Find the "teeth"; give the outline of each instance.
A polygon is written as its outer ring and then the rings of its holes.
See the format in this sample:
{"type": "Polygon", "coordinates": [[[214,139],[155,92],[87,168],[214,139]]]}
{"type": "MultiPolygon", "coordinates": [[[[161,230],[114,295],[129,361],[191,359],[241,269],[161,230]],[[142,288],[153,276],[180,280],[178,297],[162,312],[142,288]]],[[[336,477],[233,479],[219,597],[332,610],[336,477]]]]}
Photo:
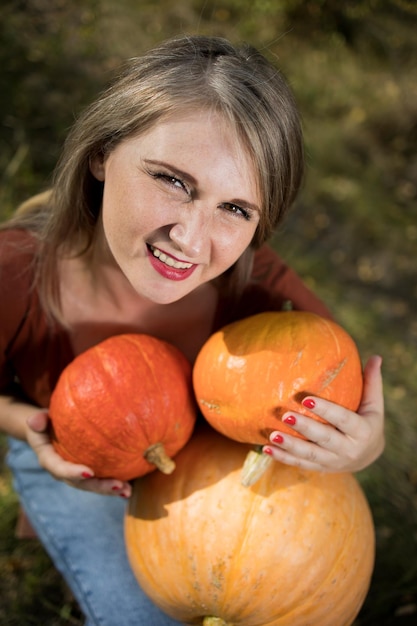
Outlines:
{"type": "Polygon", "coordinates": [[[164,253],[150,245],[151,253],[162,262],[167,265],[176,269],[189,269],[192,265],[192,263],[189,263],[176,261],[171,257],[168,256],[164,253]]]}

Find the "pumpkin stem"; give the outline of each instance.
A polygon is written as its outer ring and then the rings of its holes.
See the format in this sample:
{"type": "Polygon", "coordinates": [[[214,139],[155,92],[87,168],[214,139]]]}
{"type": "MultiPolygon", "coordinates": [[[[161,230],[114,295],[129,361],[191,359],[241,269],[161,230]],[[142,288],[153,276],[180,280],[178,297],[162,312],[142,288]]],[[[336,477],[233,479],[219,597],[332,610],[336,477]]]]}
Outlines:
{"type": "Polygon", "coordinates": [[[210,616],[205,616],[203,620],[202,625],[205,626],[228,626],[227,622],[225,622],[222,618],[218,617],[210,616]]]}
{"type": "Polygon", "coordinates": [[[147,462],[156,466],[162,473],[167,474],[171,474],[174,470],[176,466],[174,462],[165,452],[164,447],[162,443],[158,442],[158,443],[153,444],[145,451],[143,455],[147,462]]]}
{"type": "Polygon", "coordinates": [[[248,487],[257,482],[273,461],[272,457],[263,453],[262,450],[262,446],[257,446],[252,450],[250,450],[246,457],[242,470],[241,477],[241,485],[248,487]]]}

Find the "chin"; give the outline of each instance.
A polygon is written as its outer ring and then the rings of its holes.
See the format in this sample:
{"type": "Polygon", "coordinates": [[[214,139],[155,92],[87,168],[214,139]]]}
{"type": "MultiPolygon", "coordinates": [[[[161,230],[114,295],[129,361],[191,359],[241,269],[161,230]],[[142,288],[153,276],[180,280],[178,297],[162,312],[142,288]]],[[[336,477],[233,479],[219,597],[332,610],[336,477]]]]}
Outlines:
{"type": "Polygon", "coordinates": [[[185,290],[184,292],[170,293],[163,293],[164,289],[160,288],[158,291],[151,293],[147,294],[143,294],[146,299],[151,302],[155,304],[162,305],[167,305],[172,304],[181,300],[195,289],[185,290]]]}

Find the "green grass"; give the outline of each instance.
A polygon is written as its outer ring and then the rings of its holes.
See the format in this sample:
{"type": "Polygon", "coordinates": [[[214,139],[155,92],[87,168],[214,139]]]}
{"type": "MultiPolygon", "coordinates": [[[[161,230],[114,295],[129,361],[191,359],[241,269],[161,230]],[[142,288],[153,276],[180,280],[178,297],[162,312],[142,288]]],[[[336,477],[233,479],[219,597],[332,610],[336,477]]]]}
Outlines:
{"type": "MultiPolygon", "coordinates": [[[[382,354],[385,386],[387,447],[384,455],[371,467],[357,475],[372,507],[377,536],[377,558],[370,592],[355,626],[405,626],[415,623],[417,612],[417,472],[414,453],[417,448],[417,203],[417,87],[415,63],[417,10],[414,3],[403,0],[336,3],[331,0],[187,0],[150,2],[90,0],[67,3],[51,0],[45,10],[42,2],[27,2],[25,12],[9,0],[0,8],[0,61],[3,71],[0,75],[0,120],[0,217],[9,215],[18,201],[45,186],[74,113],[94,96],[123,58],[138,54],[161,39],[184,32],[223,35],[235,41],[246,39],[271,54],[290,80],[302,111],[306,137],[308,176],[296,207],[274,240],[274,245],[324,300],[356,340],[364,360],[372,353],[382,354]]],[[[18,506],[6,468],[0,467],[0,624],[52,626],[83,623],[75,604],[38,542],[17,540],[13,535],[18,506]]],[[[5,441],[1,438],[0,459],[5,454],[5,441]]]]}

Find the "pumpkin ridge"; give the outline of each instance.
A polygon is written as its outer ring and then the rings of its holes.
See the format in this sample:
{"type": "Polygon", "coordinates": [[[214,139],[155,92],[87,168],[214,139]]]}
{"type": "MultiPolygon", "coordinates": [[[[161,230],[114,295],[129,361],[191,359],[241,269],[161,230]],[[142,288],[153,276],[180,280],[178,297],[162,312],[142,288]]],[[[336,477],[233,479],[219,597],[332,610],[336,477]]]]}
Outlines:
{"type": "MultiPolygon", "coordinates": [[[[302,596],[302,587],[303,583],[299,582],[300,591],[296,591],[295,596],[292,602],[285,604],[285,618],[290,617],[292,612],[298,605],[302,596]]],[[[303,535],[306,527],[308,529],[308,521],[305,519],[297,519],[297,532],[292,534],[303,535]]],[[[261,496],[266,498],[267,494],[263,488],[264,481],[262,479],[250,488],[258,494],[262,491],[261,496]]],[[[274,626],[279,623],[277,620],[281,621],[282,615],[276,615],[274,620],[266,624],[260,623],[253,626],[266,626],[270,623],[274,626]]],[[[275,461],[274,465],[268,468],[266,473],[277,471],[279,471],[281,464],[275,461]]],[[[282,579],[281,567],[281,563],[277,562],[277,573],[282,579]]],[[[297,585],[293,582],[292,589],[293,593],[297,589],[297,585]]],[[[304,474],[307,475],[313,475],[309,472],[302,472],[301,470],[300,476],[304,474]]],[[[277,527],[277,535],[281,532],[281,528],[277,527]]],[[[257,501],[255,505],[259,506],[259,501],[257,501]]],[[[291,488],[291,485],[286,487],[286,489],[291,488]]],[[[279,486],[278,489],[284,488],[283,486],[279,486]]],[[[255,514],[256,510],[252,512],[255,514]]]]}
{"type": "MultiPolygon", "coordinates": [[[[123,452],[130,452],[130,450],[126,450],[120,446],[118,441],[111,438],[97,428],[96,418],[91,413],[90,407],[78,402],[78,399],[74,395],[77,386],[76,383],[67,377],[67,393],[71,400],[71,407],[72,409],[76,408],[77,412],[82,418],[82,428],[84,431],[82,438],[83,440],[85,435],[85,443],[95,439],[98,434],[105,443],[111,443],[112,446],[123,452]],[[95,437],[90,437],[92,433],[95,437]]],[[[77,434],[80,433],[78,425],[77,427],[77,434]]],[[[70,426],[67,420],[67,427],[70,426]]]]}
{"type": "MultiPolygon", "coordinates": [[[[149,352],[152,352],[152,356],[156,352],[154,343],[148,336],[144,336],[142,340],[145,343],[145,347],[141,346],[141,350],[140,354],[142,361],[142,365],[146,365],[146,374],[143,372],[144,368],[142,366],[142,373],[147,382],[151,379],[153,383],[153,387],[157,386],[160,391],[159,381],[152,366],[152,359],[149,355],[149,352]]],[[[162,435],[162,425],[161,420],[158,424],[158,431],[161,435],[156,442],[155,438],[150,431],[154,424],[154,420],[143,419],[141,415],[139,418],[144,441],[145,439],[147,443],[147,449],[155,443],[159,443],[163,444],[166,439],[167,429],[166,427],[162,435]]],[[[130,344],[135,350],[136,348],[135,336],[130,335],[126,335],[124,338],[127,344],[130,344]]],[[[163,343],[165,348],[169,349],[170,355],[171,357],[171,351],[167,343],[160,340],[163,343]]],[[[163,425],[167,427],[168,420],[164,420],[163,425]]]]}
{"type": "MultiPolygon", "coordinates": [[[[141,478],[134,480],[132,494],[129,502],[125,519],[124,529],[125,543],[134,546],[135,555],[141,554],[139,547],[135,542],[134,531],[135,530],[134,525],[129,520],[135,517],[131,512],[136,510],[136,503],[140,497],[141,489],[140,490],[141,478]]],[[[153,585],[156,585],[157,583],[152,567],[148,566],[146,559],[141,559],[141,569],[148,580],[152,581],[153,585]]]]}
{"type": "MultiPolygon", "coordinates": [[[[78,397],[74,396],[77,386],[77,380],[68,379],[68,388],[72,403],[83,420],[83,424],[95,436],[86,435],[86,443],[95,439],[99,433],[101,441],[122,452],[136,457],[138,453],[137,441],[133,438],[124,438],[123,442],[116,438],[114,432],[106,432],[97,426],[99,425],[96,417],[99,411],[92,413],[90,405],[79,402],[78,397]],[[129,445],[130,440],[133,442],[129,445]]],[[[104,374],[105,378],[112,380],[110,368],[103,366],[103,359],[100,355],[101,345],[99,344],[93,348],[92,353],[96,361],[95,366],[97,371],[101,370],[104,374]]],[[[131,410],[132,415],[134,415],[136,421],[141,419],[131,410]]],[[[123,416],[123,420],[129,416],[123,416]]],[[[80,357],[85,356],[82,353],[80,357]]],[[[142,431],[142,423],[140,422],[142,431]]],[[[107,359],[104,359],[105,364],[107,359]]]]}
{"type": "MultiPolygon", "coordinates": [[[[141,443],[140,448],[147,449],[157,443],[164,445],[169,437],[171,424],[170,420],[160,420],[158,424],[158,438],[155,442],[155,436],[149,432],[154,424],[154,420],[145,420],[142,415],[138,415],[134,410],[130,412],[140,426],[141,435],[141,443]]],[[[146,375],[147,379],[152,379],[154,387],[158,387],[160,395],[164,398],[164,404],[167,405],[166,394],[165,390],[161,389],[160,380],[155,374],[152,365],[152,358],[148,355],[148,351],[156,351],[152,341],[148,340],[148,336],[144,335],[140,340],[145,344],[145,348],[142,347],[140,354],[143,363],[146,364],[146,375]]],[[[142,454],[138,448],[138,444],[134,437],[130,437],[124,438],[123,442],[114,438],[114,432],[104,432],[100,430],[102,437],[102,441],[108,444],[122,452],[137,457],[138,453],[142,454]]],[[[96,420],[92,419],[87,407],[80,406],[75,401],[73,406],[77,406],[79,412],[87,423],[91,424],[92,429],[97,428],[96,420]]],[[[101,348],[101,344],[97,344],[96,349],[94,353],[97,360],[97,368],[102,368],[106,376],[111,377],[110,369],[103,366],[103,360],[99,356],[99,352],[101,348]]],[[[135,339],[135,335],[126,334],[118,337],[119,341],[124,341],[135,349],[137,345],[135,339]]],[[[169,351],[169,356],[174,356],[171,346],[159,339],[158,341],[165,344],[165,348],[169,351]]],[[[165,450],[169,456],[174,446],[168,444],[165,450]]],[[[128,419],[128,414],[119,419],[122,421],[128,419]]],[[[181,359],[182,354],[176,357],[181,359]]],[[[131,429],[133,430],[137,433],[137,429],[131,429]]],[[[148,467],[153,467],[150,463],[148,467]]]]}
{"type": "MultiPolygon", "coordinates": [[[[72,402],[74,407],[77,407],[77,411],[83,419],[83,427],[85,431],[86,438],[85,442],[86,444],[95,439],[99,436],[102,442],[109,444],[121,452],[136,456],[138,452],[137,445],[137,440],[132,440],[132,446],[128,447],[125,445],[126,441],[122,444],[118,439],[114,439],[114,433],[107,433],[98,428],[94,417],[91,416],[90,407],[85,406],[74,398],[73,393],[74,385],[69,385],[72,402]],[[86,432],[88,428],[89,433],[86,432]]],[[[102,444],[98,447],[102,448],[102,444]]],[[[79,427],[77,427],[79,433],[79,427]]]]}
{"type": "MultiPolygon", "coordinates": [[[[152,361],[149,357],[147,351],[143,350],[141,352],[141,356],[147,368],[147,376],[152,378],[154,384],[159,382],[157,378],[153,369],[151,365],[152,361]]],[[[142,430],[147,441],[150,446],[152,442],[149,432],[150,421],[145,420],[142,424],[142,430]]],[[[126,341],[134,345],[135,343],[134,338],[127,336],[126,341]]],[[[159,389],[159,383],[158,386],[159,389]]]]}
{"type": "MultiPolygon", "coordinates": [[[[342,549],[338,551],[338,558],[333,560],[332,567],[324,576],[320,576],[319,583],[310,597],[310,601],[314,603],[316,597],[318,604],[321,600],[321,593],[324,588],[325,597],[329,595],[329,582],[335,575],[340,567],[340,562],[351,549],[352,545],[350,541],[354,532],[358,533],[358,525],[351,524],[359,515],[362,508],[362,501],[358,508],[356,501],[356,505],[349,517],[349,521],[345,525],[348,531],[343,538],[342,549]]],[[[300,590],[295,596],[292,603],[286,605],[284,618],[285,624],[291,624],[291,626],[305,626],[308,616],[297,612],[302,598],[302,584],[300,584],[300,590]]],[[[334,613],[330,614],[331,622],[320,620],[320,626],[334,626],[335,622],[339,626],[351,626],[354,618],[353,612],[349,620],[342,623],[338,621],[334,621],[334,613]]],[[[302,535],[307,524],[307,520],[303,520],[297,532],[302,535]]],[[[277,626],[281,621],[274,620],[265,624],[260,624],[255,626],[268,626],[270,622],[273,626],[277,626]]],[[[357,603],[358,610],[355,613],[355,617],[361,606],[362,596],[357,603]]],[[[352,482],[352,491],[357,491],[357,486],[352,482]]],[[[258,488],[262,486],[262,480],[254,486],[258,488]]],[[[306,472],[306,474],[315,477],[315,472],[306,472]]],[[[277,619],[281,620],[280,615],[277,619]]],[[[279,562],[276,567],[279,567],[279,562]]],[[[313,625],[316,626],[316,621],[313,625]]],[[[293,592],[295,587],[293,586],[293,592]]]]}
{"type": "Polygon", "coordinates": [[[350,340],[350,338],[344,329],[341,327],[338,328],[339,336],[336,332],[335,327],[335,323],[330,320],[321,317],[321,320],[323,325],[333,337],[334,342],[338,349],[339,354],[340,352],[340,338],[342,335],[344,340],[350,340]]]}
{"type": "MultiPolygon", "coordinates": [[[[245,555],[247,545],[251,546],[256,540],[255,532],[252,523],[258,514],[258,510],[264,498],[267,498],[267,493],[263,486],[262,480],[250,489],[254,496],[250,501],[250,505],[248,509],[247,504],[243,507],[244,517],[244,524],[242,524],[240,535],[233,537],[233,546],[229,548],[233,554],[233,558],[229,561],[225,575],[225,589],[221,597],[221,607],[218,614],[225,613],[232,621],[228,621],[224,617],[224,623],[236,626],[240,624],[245,625],[249,623],[254,626],[266,626],[270,623],[275,626],[276,621],[268,622],[253,621],[251,605],[253,598],[247,598],[246,603],[239,599],[239,605],[237,611],[237,617],[235,621],[229,614],[234,612],[235,596],[235,590],[230,583],[234,578],[234,572],[240,573],[240,554],[245,555]],[[248,623],[245,611],[249,611],[251,617],[248,623]]],[[[264,589],[266,582],[262,575],[257,582],[260,589],[264,589]]],[[[280,464],[278,462],[275,468],[269,468],[268,471],[279,471],[280,464]]],[[[241,469],[235,471],[236,477],[238,483],[241,469]]],[[[277,534],[281,531],[277,526],[277,534]]],[[[301,532],[305,521],[300,528],[301,532]]],[[[227,479],[223,478],[221,480],[227,481],[227,479]]]]}
{"type": "MultiPolygon", "coordinates": [[[[275,626],[280,623],[281,617],[285,619],[285,624],[289,624],[299,626],[305,626],[305,616],[301,616],[303,621],[299,621],[300,617],[297,613],[297,608],[303,596],[303,584],[300,578],[299,588],[297,591],[297,585],[293,583],[292,590],[295,595],[292,602],[285,605],[285,616],[275,616],[275,620],[268,622],[256,623],[256,626],[265,626],[269,623],[275,626]],[[298,621],[291,622],[292,613],[298,621]]],[[[292,531],[294,536],[299,534],[303,535],[308,527],[308,521],[304,519],[297,519],[298,523],[296,532],[292,531]]],[[[331,571],[328,576],[320,577],[320,581],[312,597],[320,595],[320,591],[323,586],[328,591],[326,584],[331,576],[331,571]]],[[[252,489],[261,497],[266,497],[267,493],[262,488],[263,482],[261,479],[252,489]]],[[[260,504],[260,499],[252,502],[251,512],[252,516],[256,514],[256,507],[260,504]]],[[[277,462],[275,467],[268,468],[267,472],[279,471],[280,464],[277,462]]],[[[320,622],[320,626],[334,626],[333,617],[331,622],[320,622]]],[[[315,480],[316,476],[315,473],[306,471],[299,475],[312,476],[315,480]]],[[[277,562],[277,573],[282,577],[280,568],[281,564],[277,562]]],[[[337,622],[337,626],[349,626],[353,622],[348,622],[343,625],[337,622]]],[[[349,532],[344,539],[347,543],[352,532],[349,532]]],[[[338,560],[334,560],[334,570],[338,567],[338,560]]],[[[239,604],[239,610],[242,610],[243,606],[239,604]]],[[[277,527],[277,535],[281,529],[277,527]]],[[[321,485],[317,485],[319,491],[321,485]]],[[[242,543],[242,552],[244,546],[242,543]]],[[[314,488],[315,482],[312,485],[314,488]]],[[[321,569],[318,573],[321,574],[321,569]]],[[[263,585],[263,580],[260,584],[263,585]]],[[[255,626],[255,621],[252,625],[255,626]]]]}
{"type": "MultiPolygon", "coordinates": [[[[139,554],[141,575],[144,575],[148,583],[151,582],[151,586],[155,588],[160,588],[164,595],[169,600],[160,607],[169,614],[169,602],[175,601],[177,589],[174,585],[167,585],[165,580],[161,581],[158,575],[158,567],[163,567],[162,556],[157,551],[158,563],[155,563],[155,552],[152,556],[152,560],[149,564],[135,539],[135,514],[131,512],[136,511],[137,503],[141,498],[141,489],[142,479],[140,478],[135,481],[125,520],[125,541],[127,545],[134,546],[129,558],[133,560],[132,566],[134,571],[137,560],[139,554]]],[[[184,480],[175,481],[175,491],[172,495],[172,501],[180,500],[183,492],[183,485],[188,483],[188,477],[184,475],[184,480]]],[[[174,541],[172,534],[168,533],[164,540],[168,542],[168,547],[172,547],[172,554],[175,554],[178,549],[178,545],[174,541]]],[[[184,525],[183,519],[188,519],[187,515],[179,517],[174,513],[175,519],[175,523],[184,525]]],[[[169,502],[164,502],[163,507],[166,515],[170,515],[169,506],[169,502]]],[[[187,550],[189,547],[188,542],[185,546],[181,545],[181,550],[187,550]]],[[[182,575],[178,575],[176,582],[180,581],[182,575]]],[[[151,515],[151,520],[146,521],[148,525],[154,519],[151,515]]],[[[178,563],[181,567],[182,560],[178,558],[178,563]]],[[[160,479],[169,478],[160,475],[160,479]]]]}
{"type": "MultiPolygon", "coordinates": [[[[351,523],[347,524],[348,531],[344,538],[342,549],[338,553],[338,558],[334,560],[332,568],[328,571],[327,575],[323,577],[314,593],[311,597],[313,602],[315,597],[320,601],[322,596],[320,594],[323,588],[329,588],[328,582],[332,579],[338,582],[333,583],[338,585],[340,577],[340,563],[344,558],[352,549],[351,539],[354,533],[357,534],[359,531],[358,525],[351,522],[356,520],[360,515],[360,509],[363,509],[363,495],[359,492],[356,497],[361,499],[360,506],[356,498],[354,510],[350,509],[351,514],[349,518],[351,523]]],[[[363,596],[358,601],[355,609],[352,609],[349,619],[343,623],[337,622],[339,626],[351,626],[356,616],[360,609],[363,600],[363,596]]],[[[334,612],[331,615],[332,622],[323,623],[323,626],[333,626],[334,612]]],[[[357,485],[353,482],[351,492],[358,492],[357,485]]],[[[361,595],[366,593],[362,588],[361,595]]],[[[372,558],[369,564],[373,564],[372,558]]],[[[337,605],[333,608],[337,611],[337,605]]],[[[295,612],[297,607],[293,607],[295,612]]],[[[360,532],[364,531],[361,527],[360,532]]]]}
{"type": "MultiPolygon", "coordinates": [[[[187,375],[186,369],[184,366],[185,356],[172,346],[165,341],[157,339],[152,336],[145,335],[141,337],[143,345],[140,354],[143,366],[142,373],[145,379],[153,382],[147,382],[147,386],[152,387],[152,393],[161,398],[165,409],[168,410],[169,406],[172,402],[172,398],[168,397],[162,376],[167,374],[163,369],[158,376],[154,366],[154,357],[158,357],[158,352],[159,344],[163,345],[165,352],[165,357],[168,361],[170,367],[168,378],[171,380],[175,378],[175,371],[172,375],[172,365],[179,366],[185,379],[187,375]],[[158,344],[153,343],[157,340],[158,344]],[[146,374],[144,371],[146,367],[146,374]]],[[[148,442],[148,447],[156,443],[164,444],[169,439],[172,432],[172,425],[170,420],[166,419],[158,421],[158,441],[155,441],[155,437],[152,430],[154,426],[155,420],[149,419],[144,419],[139,415],[139,419],[144,440],[148,442]]],[[[135,335],[128,334],[123,337],[125,341],[136,349],[135,335]]],[[[184,405],[185,412],[188,399],[184,396],[178,404],[180,403],[184,405]]],[[[167,443],[167,450],[171,447],[167,443]]],[[[191,382],[189,386],[191,391],[191,382]]]]}
{"type": "MultiPolygon", "coordinates": [[[[161,377],[157,376],[152,365],[152,360],[147,353],[143,354],[144,361],[145,361],[149,372],[152,376],[155,385],[159,390],[159,392],[164,399],[166,395],[166,391],[162,384],[161,377]]],[[[163,444],[168,438],[169,440],[169,435],[171,424],[170,420],[163,420],[162,423],[165,428],[161,431],[160,442],[163,444]]],[[[172,353],[171,346],[165,342],[164,342],[169,350],[171,357],[172,353]]],[[[149,441],[150,439],[149,432],[146,432],[146,435],[149,441]]],[[[190,391],[191,389],[191,383],[190,385],[190,391]]],[[[181,357],[183,356],[181,352],[181,357]]],[[[152,443],[150,440],[150,444],[152,443]]]]}
{"type": "MultiPolygon", "coordinates": [[[[126,449],[115,444],[115,440],[108,437],[101,431],[96,428],[93,422],[85,422],[84,429],[81,436],[79,427],[77,427],[79,439],[79,448],[70,450],[62,443],[62,439],[58,431],[56,438],[59,449],[67,454],[68,459],[75,463],[82,464],[91,465],[91,442],[94,442],[94,449],[98,451],[108,449],[108,444],[111,444],[111,448],[115,449],[119,452],[123,453],[123,457],[116,464],[125,474],[131,466],[135,467],[138,462],[138,456],[143,457],[144,464],[150,470],[155,468],[145,460],[140,449],[126,449]],[[87,449],[87,455],[84,454],[87,449]]],[[[97,466],[96,471],[101,474],[102,472],[101,467],[106,464],[106,459],[110,458],[108,454],[99,455],[100,462],[97,461],[97,456],[95,456],[95,462],[97,466]]],[[[106,476],[110,478],[114,476],[106,476]]],[[[115,461],[112,462],[116,465],[115,461]]]]}
{"type": "MultiPolygon", "coordinates": [[[[338,553],[338,558],[333,561],[333,566],[321,580],[318,586],[314,592],[310,597],[310,602],[314,603],[316,597],[317,602],[321,602],[323,598],[323,594],[321,595],[321,590],[327,588],[327,593],[324,592],[324,601],[328,600],[329,592],[329,588],[328,581],[334,578],[334,584],[339,584],[338,568],[340,568],[340,562],[344,557],[352,548],[350,540],[354,532],[360,532],[357,524],[356,529],[351,522],[348,532],[344,538],[343,547],[338,553]]],[[[356,589],[356,604],[354,609],[349,604],[350,614],[346,620],[346,609],[343,611],[345,618],[344,622],[337,621],[337,626],[352,626],[355,619],[361,608],[367,590],[359,589],[360,595],[356,589]]],[[[290,623],[298,626],[304,626],[307,616],[303,614],[297,614],[298,605],[295,602],[293,608],[289,608],[285,615],[286,623],[290,623]],[[294,618],[298,620],[303,618],[303,622],[298,621],[293,623],[294,618]]],[[[320,626],[334,626],[335,615],[329,606],[331,622],[325,621],[320,621],[320,626]]],[[[354,510],[351,516],[353,518],[360,517],[360,513],[359,509],[365,509],[361,504],[358,508],[356,500],[354,510]]],[[[368,557],[370,571],[373,566],[373,557],[368,557]]],[[[333,609],[337,611],[338,605],[333,605],[333,609]]],[[[357,497],[364,498],[361,493],[357,497]]],[[[359,577],[363,572],[358,572],[359,577]]],[[[355,491],[357,491],[356,485],[354,485],[355,491]]],[[[358,560],[365,560],[359,558],[358,560]]]]}
{"type": "MultiPolygon", "coordinates": [[[[344,546],[340,553],[337,561],[334,561],[332,570],[330,570],[327,577],[322,580],[323,587],[328,580],[335,576],[335,572],[340,566],[340,561],[344,559],[346,554],[352,549],[351,539],[354,533],[357,534],[359,532],[358,523],[354,524],[354,521],[361,517],[361,512],[366,510],[371,519],[371,514],[364,495],[360,491],[357,485],[352,482],[353,490],[358,492],[357,496],[354,502],[355,506],[353,511],[351,510],[349,529],[344,541],[344,546]]],[[[358,557],[358,561],[362,563],[358,576],[362,574],[368,560],[367,574],[372,571],[374,562],[375,540],[373,533],[370,538],[372,545],[372,551],[368,554],[357,551],[358,557]]],[[[360,592],[356,591],[355,600],[356,598],[356,608],[352,610],[351,618],[342,626],[350,626],[357,615],[361,607],[368,589],[361,589],[360,592]]],[[[363,526],[359,531],[363,532],[363,526]]],[[[372,525],[367,528],[372,528],[372,525]]]]}
{"type": "MultiPolygon", "coordinates": [[[[246,546],[249,541],[249,537],[252,533],[252,521],[256,514],[259,503],[258,497],[251,501],[250,511],[250,515],[245,514],[245,526],[241,529],[245,531],[241,532],[239,538],[241,540],[236,539],[235,548],[239,547],[238,554],[242,553],[244,554],[246,546]]],[[[226,585],[226,591],[223,597],[223,606],[233,606],[233,593],[234,595],[233,585],[226,585]]],[[[234,553],[234,557],[231,561],[227,575],[228,579],[233,580],[235,571],[239,568],[240,559],[236,557],[236,550],[234,553]]],[[[252,492],[258,493],[258,489],[252,488],[252,492]]],[[[239,611],[243,605],[239,604],[239,611]]],[[[239,472],[236,477],[239,481],[239,472]]]]}

